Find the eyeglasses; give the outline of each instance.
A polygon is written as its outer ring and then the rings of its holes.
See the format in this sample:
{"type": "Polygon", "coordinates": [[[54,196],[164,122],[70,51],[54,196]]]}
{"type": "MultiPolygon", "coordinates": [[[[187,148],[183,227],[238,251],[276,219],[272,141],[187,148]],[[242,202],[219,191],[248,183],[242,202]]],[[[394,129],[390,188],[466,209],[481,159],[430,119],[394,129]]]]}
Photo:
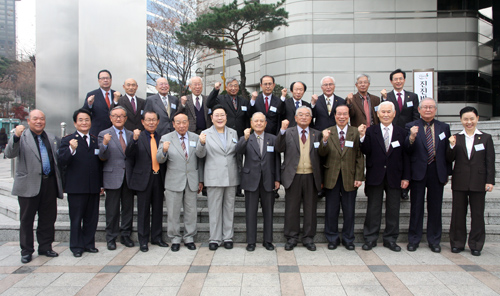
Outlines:
{"type": "Polygon", "coordinates": [[[100,77],[99,80],[111,80],[111,78],[109,77],[100,77]]]}
{"type": "Polygon", "coordinates": [[[264,83],[261,85],[266,86],[271,86],[274,84],[272,83],[264,83]]]}
{"type": "Polygon", "coordinates": [[[111,115],[112,118],[119,119],[123,119],[127,117],[126,115],[111,115]]]}
{"type": "Polygon", "coordinates": [[[297,113],[297,116],[300,117],[311,117],[311,114],[309,113],[297,113]]]}
{"type": "Polygon", "coordinates": [[[214,114],[213,117],[218,118],[222,118],[226,117],[226,114],[214,114]]]}
{"type": "Polygon", "coordinates": [[[327,87],[332,87],[336,85],[332,83],[327,83],[329,84],[322,84],[322,86],[327,87]]]}
{"type": "Polygon", "coordinates": [[[155,123],[159,120],[155,119],[148,119],[144,120],[144,122],[149,124],[150,123],[155,123]]]}
{"type": "Polygon", "coordinates": [[[227,88],[234,89],[234,88],[238,88],[240,86],[237,84],[231,84],[227,85],[227,88]]]}
{"type": "Polygon", "coordinates": [[[422,106],[419,108],[426,110],[432,110],[436,108],[435,106],[422,106]]]}

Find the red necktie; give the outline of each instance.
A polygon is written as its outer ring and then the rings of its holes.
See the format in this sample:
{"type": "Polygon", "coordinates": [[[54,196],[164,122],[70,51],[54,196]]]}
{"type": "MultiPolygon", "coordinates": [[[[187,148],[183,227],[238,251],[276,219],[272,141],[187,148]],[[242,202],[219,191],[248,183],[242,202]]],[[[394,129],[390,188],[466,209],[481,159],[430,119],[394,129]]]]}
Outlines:
{"type": "Polygon", "coordinates": [[[119,141],[121,145],[123,151],[125,154],[126,146],[123,136],[123,131],[120,131],[119,134],[119,141]]]}
{"type": "Polygon", "coordinates": [[[136,106],[134,98],[132,96],[131,103],[132,107],[134,112],[135,115],[136,113],[136,106]]]}
{"type": "Polygon", "coordinates": [[[397,93],[398,99],[398,104],[400,112],[402,111],[403,104],[402,102],[401,93],[397,93]]]}
{"type": "Polygon", "coordinates": [[[303,144],[305,144],[307,140],[306,135],[306,130],[302,130],[302,134],[301,139],[303,144]]]}
{"type": "Polygon", "coordinates": [[[343,152],[343,150],[345,143],[344,131],[340,131],[340,138],[339,140],[341,149],[343,152]]]}
{"type": "Polygon", "coordinates": [[[109,110],[110,106],[110,102],[108,94],[108,92],[106,92],[106,97],[105,97],[108,108],[109,110]]]}
{"type": "Polygon", "coordinates": [[[265,99],[265,103],[266,113],[268,112],[269,108],[268,98],[266,95],[265,99]]]}
{"type": "Polygon", "coordinates": [[[364,110],[366,117],[366,127],[370,127],[371,121],[371,115],[369,105],[368,99],[367,97],[363,97],[364,99],[364,110]]]}

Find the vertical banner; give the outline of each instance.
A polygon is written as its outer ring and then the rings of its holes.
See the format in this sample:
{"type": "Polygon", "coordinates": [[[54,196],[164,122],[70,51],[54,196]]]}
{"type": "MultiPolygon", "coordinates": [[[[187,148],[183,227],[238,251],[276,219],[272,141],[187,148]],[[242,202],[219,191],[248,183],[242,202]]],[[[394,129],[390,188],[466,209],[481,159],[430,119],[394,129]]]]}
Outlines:
{"type": "Polygon", "coordinates": [[[418,95],[419,101],[427,97],[434,98],[434,87],[433,83],[434,79],[434,69],[432,68],[430,69],[414,69],[413,72],[414,81],[413,84],[414,88],[414,92],[418,95]]]}

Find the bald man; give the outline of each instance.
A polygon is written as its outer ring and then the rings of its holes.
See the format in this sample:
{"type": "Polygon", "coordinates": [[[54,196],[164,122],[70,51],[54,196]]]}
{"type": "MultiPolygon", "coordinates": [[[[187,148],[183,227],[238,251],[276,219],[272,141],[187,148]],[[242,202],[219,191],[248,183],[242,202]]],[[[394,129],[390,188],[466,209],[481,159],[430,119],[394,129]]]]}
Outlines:
{"type": "Polygon", "coordinates": [[[116,106],[121,106],[125,108],[127,117],[125,124],[125,129],[132,131],[136,129],[144,130],[144,126],[143,126],[141,121],[145,106],[146,101],[144,99],[136,97],[136,93],[138,85],[135,79],[130,78],[125,80],[123,87],[125,91],[125,95],[123,95],[115,102],[116,106]]]}

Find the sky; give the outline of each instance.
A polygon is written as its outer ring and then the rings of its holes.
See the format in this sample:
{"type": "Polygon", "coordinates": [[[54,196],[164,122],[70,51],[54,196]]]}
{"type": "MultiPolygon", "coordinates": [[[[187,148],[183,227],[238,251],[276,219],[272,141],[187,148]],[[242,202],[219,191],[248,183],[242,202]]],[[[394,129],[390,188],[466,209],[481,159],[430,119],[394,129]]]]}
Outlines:
{"type": "Polygon", "coordinates": [[[23,0],[15,2],[16,6],[16,18],[17,50],[18,58],[22,59],[26,54],[34,54],[36,51],[36,23],[35,14],[36,0],[23,0]]]}

